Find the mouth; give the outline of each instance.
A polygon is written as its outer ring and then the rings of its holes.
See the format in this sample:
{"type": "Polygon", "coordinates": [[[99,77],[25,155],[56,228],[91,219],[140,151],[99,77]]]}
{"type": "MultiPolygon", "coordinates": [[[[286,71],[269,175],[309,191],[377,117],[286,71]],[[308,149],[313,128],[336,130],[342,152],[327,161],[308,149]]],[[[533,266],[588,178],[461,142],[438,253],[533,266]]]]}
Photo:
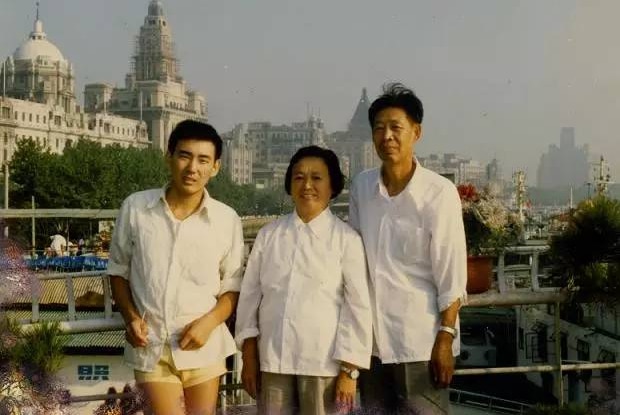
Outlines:
{"type": "Polygon", "coordinates": [[[317,196],[314,194],[302,194],[301,197],[302,199],[309,200],[316,199],[317,196]]]}
{"type": "Polygon", "coordinates": [[[183,176],[182,179],[183,183],[186,184],[193,184],[197,182],[197,180],[191,177],[187,176],[183,176]]]}

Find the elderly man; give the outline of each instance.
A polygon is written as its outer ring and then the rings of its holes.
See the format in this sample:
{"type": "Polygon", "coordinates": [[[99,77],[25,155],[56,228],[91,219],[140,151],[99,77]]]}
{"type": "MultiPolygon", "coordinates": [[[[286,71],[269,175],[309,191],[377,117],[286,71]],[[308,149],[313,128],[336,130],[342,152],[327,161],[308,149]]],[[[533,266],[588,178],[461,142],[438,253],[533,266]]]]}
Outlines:
{"type": "Polygon", "coordinates": [[[382,162],[381,168],[362,172],[355,178],[350,191],[350,224],[362,234],[368,261],[374,329],[373,357],[370,371],[362,371],[360,386],[362,403],[367,409],[388,412],[407,410],[422,414],[446,414],[449,410],[448,386],[454,370],[454,357],[459,353],[458,311],[466,297],[466,248],[460,201],[456,188],[450,181],[418,164],[414,156],[415,145],[422,135],[423,106],[417,96],[401,84],[391,84],[386,87],[383,94],[373,102],[369,110],[369,117],[375,149],[382,162]]]}

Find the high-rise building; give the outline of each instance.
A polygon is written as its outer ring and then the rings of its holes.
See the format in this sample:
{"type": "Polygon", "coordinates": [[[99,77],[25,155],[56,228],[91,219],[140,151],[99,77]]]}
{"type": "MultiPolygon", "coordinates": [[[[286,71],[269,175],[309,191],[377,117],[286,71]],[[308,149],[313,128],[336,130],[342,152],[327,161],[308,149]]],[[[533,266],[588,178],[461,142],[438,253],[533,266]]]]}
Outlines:
{"type": "Polygon", "coordinates": [[[297,150],[305,146],[314,145],[325,147],[325,134],[323,121],[315,116],[309,116],[308,120],[301,122],[294,122],[289,125],[274,125],[269,122],[252,122],[236,126],[233,132],[226,134],[239,142],[241,137],[235,132],[244,131],[244,139],[252,152],[252,183],[262,188],[273,187],[280,187],[283,183],[284,175],[290,159],[297,150]]]}
{"type": "Polygon", "coordinates": [[[163,11],[162,1],[151,0],[146,17],[135,42],[135,52],[131,59],[130,73],[126,75],[124,88],[116,88],[106,83],[98,83],[85,85],[85,109],[90,112],[103,110],[146,122],[153,147],[166,151],[168,138],[175,125],[184,119],[192,119],[203,122],[207,122],[206,98],[189,88],[179,72],[179,63],[175,53],[171,29],[163,11]]]}
{"type": "Polygon", "coordinates": [[[16,148],[18,141],[22,139],[31,139],[53,152],[62,152],[67,144],[81,139],[89,139],[105,145],[114,144],[143,147],[148,145],[148,138],[145,124],[137,120],[111,114],[104,111],[84,112],[76,105],[75,86],[75,72],[71,63],[47,37],[37,11],[34,27],[28,38],[18,47],[13,54],[3,61],[0,71],[0,163],[10,160],[16,148]]]}
{"type": "Polygon", "coordinates": [[[224,139],[223,168],[235,183],[243,185],[252,183],[253,171],[253,149],[249,137],[247,124],[237,124],[230,133],[225,135],[224,139]]]}
{"type": "Polygon", "coordinates": [[[491,171],[494,177],[498,175],[499,167],[497,160],[493,160],[490,164],[486,165],[477,160],[461,157],[453,153],[447,153],[443,154],[431,154],[426,157],[417,157],[418,160],[424,167],[450,178],[456,184],[471,183],[478,187],[483,187],[490,183],[489,175],[491,171]]]}
{"type": "Polygon", "coordinates": [[[562,127],[560,135],[560,146],[553,144],[549,146],[548,152],[542,155],[540,161],[537,173],[537,181],[538,187],[546,188],[572,186],[573,187],[580,187],[589,181],[589,175],[588,146],[585,145],[580,148],[576,147],[575,142],[575,131],[574,127],[562,127]]]}
{"type": "Polygon", "coordinates": [[[376,153],[372,139],[372,133],[368,118],[368,111],[370,106],[370,102],[368,98],[366,88],[363,88],[360,99],[355,109],[346,131],[337,132],[330,134],[327,143],[328,147],[335,151],[339,157],[342,165],[347,166],[348,172],[344,173],[350,178],[364,170],[380,166],[381,162],[376,153]]]}

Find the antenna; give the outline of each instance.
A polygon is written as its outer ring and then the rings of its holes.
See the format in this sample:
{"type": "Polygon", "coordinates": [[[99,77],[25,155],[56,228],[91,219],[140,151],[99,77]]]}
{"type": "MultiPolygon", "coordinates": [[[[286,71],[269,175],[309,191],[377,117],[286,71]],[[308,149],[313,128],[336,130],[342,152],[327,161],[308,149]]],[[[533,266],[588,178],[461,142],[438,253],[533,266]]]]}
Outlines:
{"type": "Polygon", "coordinates": [[[36,3],[36,19],[38,22],[39,18],[39,9],[40,3],[38,0],[36,3]]]}

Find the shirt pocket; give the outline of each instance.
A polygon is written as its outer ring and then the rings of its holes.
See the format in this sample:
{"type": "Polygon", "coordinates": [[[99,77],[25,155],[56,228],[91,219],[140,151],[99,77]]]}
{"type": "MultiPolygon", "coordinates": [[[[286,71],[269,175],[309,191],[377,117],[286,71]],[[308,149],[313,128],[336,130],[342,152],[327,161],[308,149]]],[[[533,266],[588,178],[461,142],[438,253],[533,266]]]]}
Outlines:
{"type": "Polygon", "coordinates": [[[417,226],[413,226],[404,222],[396,222],[395,224],[392,252],[397,259],[404,264],[409,265],[422,262],[426,262],[430,260],[430,234],[425,228],[417,226]]]}

